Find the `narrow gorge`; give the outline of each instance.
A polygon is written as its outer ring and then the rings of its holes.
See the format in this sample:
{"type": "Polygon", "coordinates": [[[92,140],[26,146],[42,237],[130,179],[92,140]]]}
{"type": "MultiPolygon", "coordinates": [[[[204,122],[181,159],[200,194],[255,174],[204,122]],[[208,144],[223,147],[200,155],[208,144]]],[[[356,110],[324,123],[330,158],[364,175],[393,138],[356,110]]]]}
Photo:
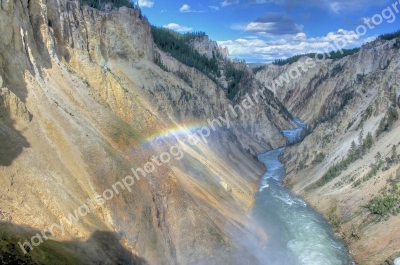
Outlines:
{"type": "Polygon", "coordinates": [[[138,5],[116,7],[113,0],[96,9],[96,1],[89,5],[77,0],[0,0],[0,264],[266,264],[270,265],[299,264],[392,264],[400,255],[400,219],[396,217],[399,208],[394,205],[384,215],[374,209],[374,203],[389,197],[397,200],[397,185],[400,181],[397,148],[400,143],[398,120],[400,66],[399,39],[377,39],[362,46],[358,52],[338,59],[319,62],[295,79],[286,78],[292,69],[301,67],[309,59],[306,55],[293,63],[280,66],[271,64],[253,70],[243,61],[230,59],[228,48],[219,46],[204,33],[183,34],[152,26],[138,5]],[[352,142],[362,146],[362,153],[352,153],[352,142]],[[346,162],[351,153],[351,163],[338,169],[332,167],[346,162]],[[198,61],[189,61],[191,55],[198,61]]]}

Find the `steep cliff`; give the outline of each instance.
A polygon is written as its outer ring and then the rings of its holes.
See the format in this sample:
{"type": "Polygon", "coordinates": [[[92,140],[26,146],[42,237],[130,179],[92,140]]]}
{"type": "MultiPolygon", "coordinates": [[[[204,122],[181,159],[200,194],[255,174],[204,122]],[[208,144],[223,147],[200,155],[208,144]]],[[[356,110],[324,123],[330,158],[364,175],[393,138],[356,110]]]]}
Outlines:
{"type": "Polygon", "coordinates": [[[197,50],[202,54],[205,54],[208,58],[212,58],[213,54],[220,53],[224,59],[228,59],[229,57],[229,49],[226,47],[222,47],[218,45],[216,41],[213,41],[208,38],[208,36],[204,36],[204,37],[194,39],[190,44],[191,46],[197,50]]]}
{"type": "Polygon", "coordinates": [[[264,96],[254,100],[254,93],[264,88],[250,73],[246,89],[241,91],[234,102],[227,100],[224,89],[199,71],[184,65],[158,50],[153,42],[149,24],[136,10],[124,7],[105,12],[80,5],[78,1],[54,0],[2,0],[0,12],[0,87],[0,184],[2,188],[0,192],[0,249],[4,263],[12,261],[29,264],[62,264],[66,263],[87,264],[243,264],[243,260],[249,260],[255,265],[266,236],[246,214],[251,206],[263,168],[253,155],[286,144],[281,129],[293,126],[287,111],[274,95],[265,90],[264,96]],[[171,72],[166,72],[153,63],[155,53],[160,53],[167,66],[186,72],[192,81],[190,85],[171,72]],[[230,107],[247,99],[247,92],[253,97],[249,107],[235,118],[230,107]],[[133,186],[123,186],[121,182],[147,164],[145,177],[136,178],[133,186]],[[189,144],[190,132],[204,135],[197,145],[189,144]],[[27,242],[34,246],[33,251],[25,244],[28,254],[24,256],[17,242],[27,242]],[[161,153],[168,162],[159,162],[161,153]],[[104,200],[111,192],[114,196],[108,201],[104,200]],[[62,225],[50,231],[53,224],[62,225]],[[206,132],[205,125],[210,129],[209,137],[206,132]],[[225,124],[220,116],[230,121],[225,124]]]}

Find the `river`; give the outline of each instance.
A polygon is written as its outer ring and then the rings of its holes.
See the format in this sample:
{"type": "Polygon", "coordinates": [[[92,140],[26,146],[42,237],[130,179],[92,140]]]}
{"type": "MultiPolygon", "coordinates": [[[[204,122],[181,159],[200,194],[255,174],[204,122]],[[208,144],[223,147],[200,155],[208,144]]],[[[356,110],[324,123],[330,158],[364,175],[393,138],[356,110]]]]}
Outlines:
{"type": "MultiPolygon", "coordinates": [[[[260,224],[265,230],[268,236],[268,243],[264,248],[263,259],[266,265],[349,265],[353,264],[349,256],[345,242],[335,237],[334,232],[330,224],[320,214],[304,201],[300,198],[296,196],[286,188],[280,185],[286,174],[284,166],[279,160],[279,156],[283,153],[284,147],[258,156],[258,159],[265,164],[267,170],[260,181],[260,189],[255,198],[255,204],[252,210],[252,215],[260,224]]],[[[298,125],[298,129],[282,131],[286,137],[291,141],[297,138],[305,124],[298,119],[295,120],[298,125]]]]}

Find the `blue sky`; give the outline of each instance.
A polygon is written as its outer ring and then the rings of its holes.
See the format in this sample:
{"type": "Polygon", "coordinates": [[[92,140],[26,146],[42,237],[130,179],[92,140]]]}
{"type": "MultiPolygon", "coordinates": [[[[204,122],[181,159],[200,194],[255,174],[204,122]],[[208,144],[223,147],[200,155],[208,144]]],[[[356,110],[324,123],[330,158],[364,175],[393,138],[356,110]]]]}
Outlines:
{"type": "Polygon", "coordinates": [[[362,45],[365,41],[370,41],[380,34],[392,32],[400,29],[400,1],[390,0],[234,0],[176,0],[172,1],[158,0],[139,0],[142,11],[152,25],[167,27],[180,32],[193,31],[204,31],[213,40],[217,41],[219,45],[228,47],[231,58],[235,58],[249,62],[269,62],[299,54],[311,52],[323,52],[325,48],[336,43],[350,48],[362,45]]]}

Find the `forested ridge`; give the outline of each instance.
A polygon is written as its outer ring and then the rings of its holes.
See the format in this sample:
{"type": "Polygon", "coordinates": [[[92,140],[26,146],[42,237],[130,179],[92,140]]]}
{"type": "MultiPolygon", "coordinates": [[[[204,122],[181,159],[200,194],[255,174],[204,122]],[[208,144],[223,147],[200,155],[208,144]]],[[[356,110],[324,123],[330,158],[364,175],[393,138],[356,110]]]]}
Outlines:
{"type": "MultiPolygon", "coordinates": [[[[208,36],[203,32],[194,32],[181,34],[165,28],[153,26],[151,28],[154,41],[159,49],[169,54],[182,63],[190,67],[194,67],[205,74],[216,83],[219,84],[217,78],[221,77],[221,70],[224,70],[224,74],[228,83],[228,86],[226,90],[227,97],[232,100],[240,90],[239,85],[246,71],[240,69],[228,60],[224,60],[217,51],[212,52],[212,58],[208,58],[207,56],[201,54],[189,45],[193,40],[208,36]],[[222,62],[219,66],[219,61],[222,62]]],[[[154,62],[164,70],[169,71],[168,67],[164,65],[159,55],[155,55],[154,62]]],[[[174,73],[190,85],[191,82],[186,74],[181,72],[174,73]]]]}
{"type": "MultiPolygon", "coordinates": [[[[357,48],[348,49],[344,49],[330,52],[329,55],[327,53],[326,59],[330,59],[337,60],[347,56],[352,55],[358,52],[359,52],[360,48],[356,47],[357,48]]],[[[282,65],[291,64],[296,62],[302,57],[307,56],[305,57],[315,58],[315,57],[317,53],[308,53],[306,54],[301,54],[290,57],[286,59],[279,59],[275,60],[272,64],[282,66],[282,65]]],[[[395,48],[400,48],[400,30],[399,30],[392,33],[383,34],[377,37],[379,38],[377,39],[390,41],[391,40],[396,39],[396,43],[392,46],[395,48]]],[[[253,72],[256,73],[262,70],[266,66],[261,66],[253,68],[253,72]]]]}
{"type": "MultiPolygon", "coordinates": [[[[196,32],[181,34],[165,28],[153,26],[151,26],[151,30],[154,41],[158,48],[163,51],[170,54],[173,57],[182,63],[190,67],[194,67],[208,76],[214,80],[215,78],[220,76],[218,64],[216,56],[218,56],[213,52],[212,58],[208,58],[207,56],[201,54],[196,50],[189,45],[191,41],[197,38],[206,36],[205,32],[196,32]]],[[[158,64],[162,63],[159,58],[154,61],[158,64]]]]}
{"type": "Polygon", "coordinates": [[[232,100],[236,95],[239,91],[239,85],[246,71],[235,68],[233,65],[229,64],[226,68],[225,73],[226,79],[228,80],[228,84],[227,97],[232,100]]]}
{"type": "Polygon", "coordinates": [[[106,0],[108,1],[102,0],[80,0],[80,2],[82,5],[86,5],[93,8],[100,9],[101,9],[103,3],[113,3],[113,6],[117,8],[124,6],[129,7],[127,8],[132,8],[140,10],[139,5],[135,5],[132,0],[106,0]]]}
{"type": "Polygon", "coordinates": [[[400,30],[399,30],[397,31],[396,31],[392,33],[383,34],[378,37],[379,39],[384,40],[391,40],[396,38],[400,38],[400,30]]]}
{"type": "MultiPolygon", "coordinates": [[[[357,48],[350,49],[346,49],[335,51],[333,51],[326,55],[326,59],[330,59],[337,60],[347,56],[352,55],[356,53],[361,49],[357,47],[357,48]]],[[[273,64],[278,65],[282,65],[291,64],[297,62],[300,58],[304,56],[312,58],[316,58],[315,57],[317,53],[307,53],[309,54],[296,55],[292,57],[285,59],[279,59],[274,61],[273,64]]]]}

